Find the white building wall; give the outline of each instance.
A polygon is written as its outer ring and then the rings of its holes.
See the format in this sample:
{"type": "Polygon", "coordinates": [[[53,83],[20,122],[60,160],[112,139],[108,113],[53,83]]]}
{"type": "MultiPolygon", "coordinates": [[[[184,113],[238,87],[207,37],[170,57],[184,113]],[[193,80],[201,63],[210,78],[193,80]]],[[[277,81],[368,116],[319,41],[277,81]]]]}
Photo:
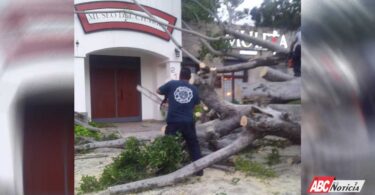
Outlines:
{"type": "Polygon", "coordinates": [[[76,112],[78,112],[82,113],[86,112],[86,99],[85,80],[85,62],[84,64],[85,59],[76,57],[74,60],[74,95],[75,103],[74,108],[76,112]]]}
{"type": "Polygon", "coordinates": [[[85,58],[83,66],[84,66],[85,82],[85,95],[86,111],[88,115],[88,118],[91,119],[91,91],[90,74],[90,69],[89,62],[88,58],[85,58]]]}
{"type": "MultiPolygon", "coordinates": [[[[176,74],[170,74],[171,66],[178,73],[180,69],[180,63],[182,60],[182,55],[180,50],[180,56],[176,57],[175,51],[176,47],[172,40],[167,41],[153,35],[131,30],[109,30],[87,33],[86,35],[76,14],[75,17],[75,102],[75,111],[80,112],[87,113],[90,120],[91,118],[90,70],[88,59],[90,54],[104,55],[132,56],[141,58],[141,85],[154,92],[163,84],[167,81],[176,76],[176,74]]],[[[139,0],[141,4],[163,11],[177,18],[176,26],[181,26],[181,0],[139,0]]],[[[162,118],[158,105],[143,95],[142,96],[142,120],[154,119],[159,120],[162,118]]],[[[172,35],[177,42],[181,45],[181,31],[174,30],[172,35]]],[[[75,4],[95,1],[79,0],[75,0],[75,4]]],[[[125,0],[122,2],[133,2],[125,0]]]]}
{"type": "MultiPolygon", "coordinates": [[[[85,34],[76,13],[75,18],[75,42],[79,44],[75,48],[75,57],[85,57],[89,53],[106,48],[122,47],[135,48],[146,50],[162,55],[171,60],[183,61],[181,55],[177,58],[174,51],[176,47],[172,40],[167,41],[149,34],[130,30],[109,30],[89,33],[85,34]]],[[[157,0],[146,0],[142,1],[139,1],[142,5],[146,5],[165,12],[176,17],[177,19],[176,26],[181,26],[181,2],[178,0],[165,0],[161,1],[157,0]]],[[[181,31],[174,30],[172,35],[179,44],[181,44],[181,31]]],[[[75,4],[77,4],[90,1],[75,0],[75,4]]],[[[123,2],[133,2],[124,0],[123,2]]]]}

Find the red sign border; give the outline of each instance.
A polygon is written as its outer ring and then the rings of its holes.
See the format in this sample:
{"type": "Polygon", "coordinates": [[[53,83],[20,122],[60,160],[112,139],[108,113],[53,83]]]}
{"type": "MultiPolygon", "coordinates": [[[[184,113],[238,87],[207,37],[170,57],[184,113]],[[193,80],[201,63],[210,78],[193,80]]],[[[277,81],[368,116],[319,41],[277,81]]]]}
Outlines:
{"type": "MultiPolygon", "coordinates": [[[[94,32],[108,30],[121,30],[125,29],[129,30],[133,30],[153,35],[168,41],[170,40],[170,36],[165,32],[161,31],[145,25],[133,23],[123,22],[110,22],[94,24],[91,24],[88,22],[86,14],[82,13],[77,13],[78,17],[85,33],[89,33],[94,32]]],[[[87,11],[96,9],[115,8],[119,8],[124,9],[124,8],[136,11],[143,11],[135,4],[127,2],[109,1],[97,1],[95,2],[91,2],[76,4],[74,9],[77,11],[87,11]]],[[[161,18],[165,19],[171,25],[176,25],[177,18],[171,15],[157,9],[147,6],[142,6],[146,9],[152,14],[161,18]]],[[[167,27],[167,30],[172,34],[174,30],[172,27],[167,27]]]]}

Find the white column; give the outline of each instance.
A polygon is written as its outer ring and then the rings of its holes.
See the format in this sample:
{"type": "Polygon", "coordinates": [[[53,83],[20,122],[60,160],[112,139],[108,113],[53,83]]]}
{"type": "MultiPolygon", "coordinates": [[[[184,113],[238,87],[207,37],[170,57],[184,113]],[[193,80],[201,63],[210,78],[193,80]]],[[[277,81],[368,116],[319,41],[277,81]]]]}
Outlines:
{"type": "Polygon", "coordinates": [[[89,58],[87,57],[85,58],[84,59],[84,72],[85,96],[84,95],[85,100],[85,104],[87,115],[89,120],[91,120],[92,116],[91,109],[91,90],[90,73],[90,69],[89,58]]]}
{"type": "Polygon", "coordinates": [[[167,63],[167,80],[178,80],[179,78],[179,74],[181,69],[181,65],[180,62],[172,62],[172,61],[167,63]]]}
{"type": "Polygon", "coordinates": [[[80,57],[75,57],[74,60],[74,110],[77,112],[83,113],[87,112],[86,107],[86,96],[85,77],[85,65],[84,58],[80,57]]]}

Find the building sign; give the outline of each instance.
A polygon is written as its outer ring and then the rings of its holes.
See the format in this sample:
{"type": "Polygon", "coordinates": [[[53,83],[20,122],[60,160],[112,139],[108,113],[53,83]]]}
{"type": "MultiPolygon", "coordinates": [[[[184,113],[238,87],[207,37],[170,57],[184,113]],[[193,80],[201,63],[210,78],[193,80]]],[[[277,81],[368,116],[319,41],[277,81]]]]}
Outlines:
{"type": "MultiPolygon", "coordinates": [[[[263,40],[271,41],[271,42],[287,49],[288,48],[287,35],[285,34],[281,34],[277,31],[273,29],[272,33],[268,32],[263,32],[249,31],[248,34],[250,36],[262,39],[263,40]]],[[[234,39],[230,41],[230,45],[234,48],[247,49],[245,50],[240,50],[240,54],[249,55],[257,55],[259,50],[268,50],[257,45],[251,44],[253,43],[248,43],[245,41],[237,39],[234,39]]],[[[244,29],[243,31],[242,29],[241,33],[245,33],[244,29]]]]}
{"type": "MultiPolygon", "coordinates": [[[[104,30],[111,30],[120,29],[133,30],[147,33],[156,36],[165,40],[170,40],[170,36],[163,29],[160,24],[148,18],[148,15],[140,8],[136,4],[125,2],[92,2],[88,3],[84,3],[75,5],[75,8],[78,12],[78,16],[85,33],[87,33],[104,30]],[[86,12],[88,13],[81,13],[86,12]]],[[[146,9],[159,21],[166,24],[175,25],[177,18],[171,15],[161,11],[147,6],[142,6],[146,9]]],[[[167,29],[172,35],[173,31],[173,27],[167,27],[167,29]]]]}

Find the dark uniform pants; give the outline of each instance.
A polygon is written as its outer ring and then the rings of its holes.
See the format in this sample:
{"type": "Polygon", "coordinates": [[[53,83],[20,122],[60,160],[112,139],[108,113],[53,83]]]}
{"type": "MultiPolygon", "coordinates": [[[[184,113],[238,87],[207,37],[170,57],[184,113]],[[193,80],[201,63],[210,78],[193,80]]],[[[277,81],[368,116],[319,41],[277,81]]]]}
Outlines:
{"type": "Polygon", "coordinates": [[[168,123],[165,132],[166,135],[176,135],[178,131],[179,132],[183,135],[182,136],[186,142],[190,156],[192,161],[195,161],[201,158],[201,153],[198,140],[196,134],[195,123],[168,123]]]}

